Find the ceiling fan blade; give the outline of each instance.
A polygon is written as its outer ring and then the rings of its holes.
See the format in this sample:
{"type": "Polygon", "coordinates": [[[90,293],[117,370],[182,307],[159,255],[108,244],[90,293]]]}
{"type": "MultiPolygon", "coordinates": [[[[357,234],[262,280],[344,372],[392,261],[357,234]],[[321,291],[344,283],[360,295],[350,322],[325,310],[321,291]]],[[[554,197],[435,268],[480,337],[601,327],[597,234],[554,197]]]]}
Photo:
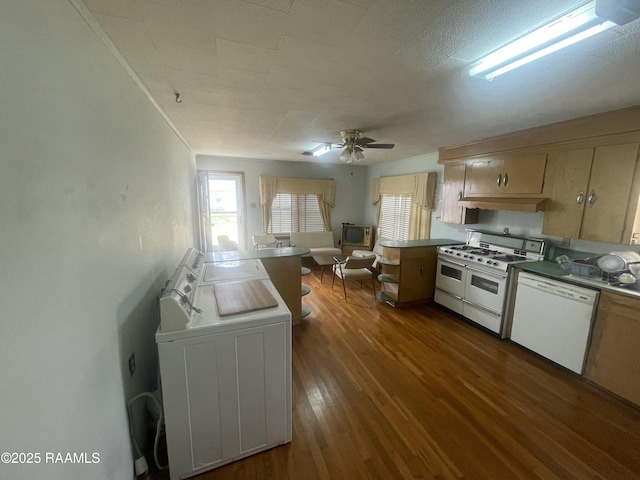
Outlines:
{"type": "Polygon", "coordinates": [[[368,144],[374,142],[375,142],[375,140],[371,138],[367,137],[360,137],[362,138],[358,138],[356,142],[358,144],[368,144]]]}
{"type": "Polygon", "coordinates": [[[395,144],[377,144],[373,143],[375,144],[370,144],[362,145],[362,147],[367,148],[389,149],[390,149],[394,148],[395,144]]]}

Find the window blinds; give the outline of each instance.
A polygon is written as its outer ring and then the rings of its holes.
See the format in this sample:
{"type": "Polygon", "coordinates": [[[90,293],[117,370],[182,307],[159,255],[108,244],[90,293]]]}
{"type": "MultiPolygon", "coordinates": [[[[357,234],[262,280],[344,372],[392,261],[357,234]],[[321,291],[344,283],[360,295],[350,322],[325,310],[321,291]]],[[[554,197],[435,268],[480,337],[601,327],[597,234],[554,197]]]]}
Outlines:
{"type": "Polygon", "coordinates": [[[380,216],[378,228],[379,230],[378,235],[385,238],[400,241],[408,240],[409,236],[409,231],[412,194],[382,194],[381,199],[380,216]]]}
{"type": "Polygon", "coordinates": [[[272,204],[271,222],[269,226],[269,233],[281,233],[298,232],[321,231],[325,229],[318,202],[318,198],[316,194],[289,194],[277,193],[272,204]]]}

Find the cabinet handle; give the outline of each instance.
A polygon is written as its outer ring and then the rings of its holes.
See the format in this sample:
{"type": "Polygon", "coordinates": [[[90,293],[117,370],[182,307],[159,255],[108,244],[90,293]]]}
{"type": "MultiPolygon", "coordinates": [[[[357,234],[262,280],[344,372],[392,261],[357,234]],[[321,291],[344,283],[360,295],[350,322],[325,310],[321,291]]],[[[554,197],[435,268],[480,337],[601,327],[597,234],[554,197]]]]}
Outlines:
{"type": "Polygon", "coordinates": [[[501,187],[502,185],[502,174],[499,174],[498,177],[497,181],[498,187],[501,187]]]}
{"type": "Polygon", "coordinates": [[[597,200],[597,196],[594,190],[592,190],[589,194],[587,201],[587,204],[590,209],[593,205],[594,205],[597,200]]]}
{"type": "Polygon", "coordinates": [[[508,173],[505,173],[504,175],[503,186],[506,187],[508,182],[509,176],[508,178],[508,173]]]}
{"type": "Polygon", "coordinates": [[[577,205],[579,207],[581,207],[584,201],[585,196],[583,191],[580,191],[576,199],[577,205]]]}
{"type": "Polygon", "coordinates": [[[462,200],[463,196],[462,192],[459,192],[458,199],[458,200],[462,200]]]}

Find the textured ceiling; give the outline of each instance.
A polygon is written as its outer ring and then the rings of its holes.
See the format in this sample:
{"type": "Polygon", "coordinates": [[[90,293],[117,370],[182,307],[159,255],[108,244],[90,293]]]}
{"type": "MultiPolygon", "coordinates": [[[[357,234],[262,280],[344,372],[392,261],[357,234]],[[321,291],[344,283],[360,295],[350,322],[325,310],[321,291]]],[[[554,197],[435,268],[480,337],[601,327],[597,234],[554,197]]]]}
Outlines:
{"type": "Polygon", "coordinates": [[[401,159],[436,151],[441,147],[640,103],[640,21],[617,27],[489,82],[467,76],[468,65],[479,57],[582,2],[578,0],[202,0],[83,0],[91,13],[195,153],[250,158],[326,162],[340,162],[338,149],[318,159],[300,154],[322,142],[339,142],[341,129],[359,129],[379,142],[397,144],[393,150],[365,150],[364,164],[401,159]],[[180,93],[182,102],[176,103],[175,93],[180,93]]]}

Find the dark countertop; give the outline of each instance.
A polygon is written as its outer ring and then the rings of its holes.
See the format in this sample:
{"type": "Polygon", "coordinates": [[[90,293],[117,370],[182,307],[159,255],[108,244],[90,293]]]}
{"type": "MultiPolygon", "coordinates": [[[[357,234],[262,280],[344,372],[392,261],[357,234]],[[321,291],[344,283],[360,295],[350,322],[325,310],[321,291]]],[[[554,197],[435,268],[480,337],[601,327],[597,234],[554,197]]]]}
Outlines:
{"type": "Polygon", "coordinates": [[[637,298],[640,298],[640,281],[629,287],[619,287],[610,285],[602,280],[573,275],[570,271],[564,270],[555,262],[549,261],[542,261],[538,262],[523,262],[514,264],[515,267],[531,273],[538,274],[545,277],[580,286],[598,290],[604,290],[637,298]]]}
{"type": "Polygon", "coordinates": [[[274,258],[284,257],[301,256],[309,253],[310,252],[309,248],[303,247],[284,247],[282,248],[271,248],[255,250],[237,251],[232,251],[210,252],[205,254],[205,262],[215,262],[253,259],[274,258]]]}
{"type": "Polygon", "coordinates": [[[409,240],[407,241],[382,241],[380,244],[381,246],[391,248],[403,248],[426,247],[436,246],[451,245],[464,244],[465,242],[456,240],[448,239],[437,238],[435,239],[409,240]]]}

